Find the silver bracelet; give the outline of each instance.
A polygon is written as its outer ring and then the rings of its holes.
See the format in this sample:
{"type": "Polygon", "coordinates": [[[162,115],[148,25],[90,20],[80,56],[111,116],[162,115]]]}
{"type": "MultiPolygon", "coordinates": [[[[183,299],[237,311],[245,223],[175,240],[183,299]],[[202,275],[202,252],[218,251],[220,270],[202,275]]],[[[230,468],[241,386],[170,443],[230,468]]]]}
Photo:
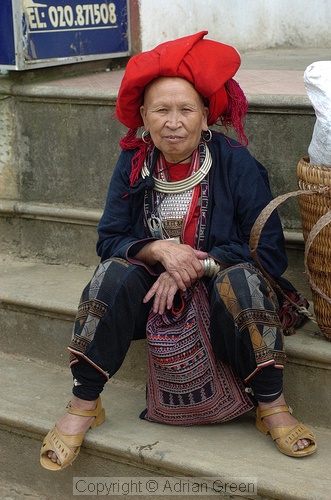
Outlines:
{"type": "Polygon", "coordinates": [[[209,257],[203,260],[203,275],[207,277],[212,277],[219,272],[221,267],[220,266],[215,260],[209,257]]]}

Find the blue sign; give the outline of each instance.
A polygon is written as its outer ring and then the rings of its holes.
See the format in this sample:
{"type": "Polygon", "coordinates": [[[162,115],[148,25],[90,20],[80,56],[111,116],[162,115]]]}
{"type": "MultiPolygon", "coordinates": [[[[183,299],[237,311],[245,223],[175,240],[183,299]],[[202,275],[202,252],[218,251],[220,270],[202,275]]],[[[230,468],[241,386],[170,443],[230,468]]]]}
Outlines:
{"type": "Polygon", "coordinates": [[[37,67],[55,64],[62,64],[110,57],[128,55],[130,50],[127,0],[24,0],[2,0],[0,11],[0,65],[13,64],[15,49],[13,49],[15,39],[17,60],[16,65],[20,69],[28,67],[37,67]],[[8,33],[12,25],[14,34],[8,33]]]}
{"type": "Polygon", "coordinates": [[[12,5],[11,0],[3,0],[0,9],[0,65],[11,66],[15,65],[15,46],[14,39],[13,22],[13,18],[12,5]]]}

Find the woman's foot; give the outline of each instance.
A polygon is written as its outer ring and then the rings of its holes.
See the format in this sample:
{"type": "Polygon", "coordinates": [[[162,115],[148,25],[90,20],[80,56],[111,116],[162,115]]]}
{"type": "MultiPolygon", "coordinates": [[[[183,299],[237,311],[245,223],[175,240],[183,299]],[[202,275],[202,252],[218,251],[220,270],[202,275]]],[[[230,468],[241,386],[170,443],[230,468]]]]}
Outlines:
{"type": "MultiPolygon", "coordinates": [[[[300,423],[293,417],[289,411],[283,410],[282,411],[265,416],[262,416],[261,419],[262,423],[270,433],[276,429],[274,428],[289,427],[294,426],[300,423]]],[[[258,412],[261,413],[267,410],[271,410],[274,408],[282,406],[286,407],[285,399],[283,393],[278,399],[274,401],[269,403],[259,402],[258,407],[258,412]]],[[[291,449],[294,457],[296,452],[301,452],[306,449],[310,447],[315,442],[311,439],[305,438],[294,440],[291,449]]],[[[279,446],[282,440],[282,436],[278,438],[274,439],[275,443],[279,446]]]]}
{"type": "Polygon", "coordinates": [[[45,467],[55,471],[54,466],[50,466],[50,462],[57,464],[62,468],[68,464],[63,464],[63,452],[66,463],[68,455],[72,456],[71,463],[77,455],[85,434],[90,427],[94,427],[102,423],[105,417],[100,398],[93,401],[86,401],[73,396],[68,406],[67,412],[61,417],[52,430],[46,437],[43,444],[41,456],[42,464],[45,467]],[[45,460],[46,455],[50,461],[48,466],[45,460]],[[59,455],[53,450],[59,447],[59,455]],[[63,449],[63,445],[67,447],[68,453],[63,449]],[[59,456],[62,452],[62,463],[59,456]],[[74,441],[77,444],[73,445],[74,441]]]}

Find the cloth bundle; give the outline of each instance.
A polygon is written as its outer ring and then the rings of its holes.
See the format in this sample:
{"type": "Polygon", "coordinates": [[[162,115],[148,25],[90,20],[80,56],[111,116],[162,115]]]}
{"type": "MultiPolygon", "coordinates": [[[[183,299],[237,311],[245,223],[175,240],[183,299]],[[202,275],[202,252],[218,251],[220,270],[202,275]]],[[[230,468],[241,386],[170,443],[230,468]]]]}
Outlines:
{"type": "Polygon", "coordinates": [[[315,111],[316,117],[316,121],[311,142],[309,146],[308,153],[310,157],[310,163],[319,166],[331,167],[331,61],[321,61],[313,63],[307,67],[304,73],[304,80],[306,91],[315,111]]]}
{"type": "Polygon", "coordinates": [[[225,422],[250,410],[254,406],[246,393],[242,383],[229,366],[215,358],[210,341],[210,312],[207,289],[202,281],[198,281],[178,297],[172,310],[168,310],[162,315],[151,312],[147,325],[148,367],[147,392],[147,409],[140,415],[141,419],[172,425],[180,425],[184,426],[225,422]]]}

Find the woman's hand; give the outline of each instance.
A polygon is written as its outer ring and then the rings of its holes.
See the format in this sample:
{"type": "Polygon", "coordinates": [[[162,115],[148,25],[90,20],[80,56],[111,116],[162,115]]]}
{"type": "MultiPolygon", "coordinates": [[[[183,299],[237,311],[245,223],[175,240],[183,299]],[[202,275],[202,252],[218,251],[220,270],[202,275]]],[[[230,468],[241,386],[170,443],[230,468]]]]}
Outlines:
{"type": "Polygon", "coordinates": [[[185,291],[187,287],[191,286],[197,279],[203,277],[203,265],[202,260],[208,257],[208,253],[193,249],[190,245],[180,244],[167,240],[156,240],[147,244],[135,257],[151,265],[161,263],[165,270],[173,279],[178,289],[185,291]]]}
{"type": "Polygon", "coordinates": [[[146,303],[154,297],[153,307],[152,308],[154,313],[159,313],[161,316],[165,311],[167,309],[171,309],[174,299],[176,293],[178,289],[176,282],[172,276],[165,270],[158,278],[144,298],[142,302],[146,303]]]}

